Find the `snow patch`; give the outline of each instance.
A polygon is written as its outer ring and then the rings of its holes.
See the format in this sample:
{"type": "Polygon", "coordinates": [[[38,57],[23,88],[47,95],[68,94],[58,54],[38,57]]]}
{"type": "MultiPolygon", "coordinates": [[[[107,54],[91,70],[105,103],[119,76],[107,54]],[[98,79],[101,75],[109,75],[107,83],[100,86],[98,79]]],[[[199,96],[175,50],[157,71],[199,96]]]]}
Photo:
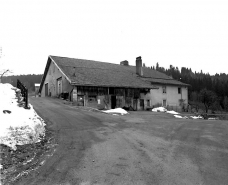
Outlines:
{"type": "Polygon", "coordinates": [[[207,119],[209,120],[220,120],[216,117],[211,117],[209,118],[207,119]]]}
{"type": "Polygon", "coordinates": [[[173,115],[179,114],[179,113],[172,110],[171,111],[167,111],[166,113],[173,114],[175,114],[173,115]]]}
{"type": "Polygon", "coordinates": [[[0,84],[0,118],[1,122],[0,127],[1,125],[0,134],[0,144],[4,144],[10,147],[16,151],[16,145],[21,145],[39,142],[41,136],[44,136],[45,130],[44,126],[45,126],[43,119],[39,117],[33,108],[32,104],[29,104],[30,109],[24,109],[23,107],[19,107],[17,104],[23,100],[20,93],[20,89],[18,89],[10,84],[0,84]]]}
{"type": "Polygon", "coordinates": [[[174,115],[174,117],[179,118],[184,118],[182,116],[178,115],[174,115]]]}
{"type": "Polygon", "coordinates": [[[171,114],[180,114],[178,112],[172,111],[174,110],[168,111],[166,108],[162,107],[156,107],[158,108],[153,108],[152,111],[155,112],[165,112],[171,114]]]}
{"type": "Polygon", "coordinates": [[[168,112],[166,111],[168,110],[163,107],[156,107],[158,108],[153,108],[152,111],[155,112],[168,112]]]}
{"type": "Polygon", "coordinates": [[[190,119],[186,116],[174,115],[175,118],[186,119],[190,119]]]}
{"type": "Polygon", "coordinates": [[[125,115],[125,114],[129,114],[127,111],[121,108],[118,108],[114,109],[109,109],[111,110],[101,111],[105,113],[110,113],[114,115],[118,114],[125,115]]]}
{"type": "Polygon", "coordinates": [[[203,117],[199,115],[200,116],[190,116],[191,118],[196,119],[205,119],[203,117]]]}

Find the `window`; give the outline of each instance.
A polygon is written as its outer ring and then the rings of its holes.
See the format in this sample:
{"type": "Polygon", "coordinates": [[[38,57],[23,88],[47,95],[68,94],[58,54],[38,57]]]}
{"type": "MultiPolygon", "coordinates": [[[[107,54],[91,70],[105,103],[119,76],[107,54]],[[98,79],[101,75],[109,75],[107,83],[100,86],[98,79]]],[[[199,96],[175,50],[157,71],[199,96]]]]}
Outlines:
{"type": "Polygon", "coordinates": [[[53,73],[55,73],[55,65],[53,63],[53,73]]]}
{"type": "Polygon", "coordinates": [[[166,86],[163,86],[162,88],[162,92],[165,93],[166,93],[166,86]]]}
{"type": "Polygon", "coordinates": [[[147,106],[150,106],[150,100],[147,100],[147,106]]]}
{"type": "Polygon", "coordinates": [[[182,88],[178,87],[178,94],[181,94],[181,89],[182,88]]]}
{"type": "Polygon", "coordinates": [[[164,107],[168,106],[166,105],[167,103],[165,99],[164,99],[162,103],[163,103],[163,107],[164,107]]]}

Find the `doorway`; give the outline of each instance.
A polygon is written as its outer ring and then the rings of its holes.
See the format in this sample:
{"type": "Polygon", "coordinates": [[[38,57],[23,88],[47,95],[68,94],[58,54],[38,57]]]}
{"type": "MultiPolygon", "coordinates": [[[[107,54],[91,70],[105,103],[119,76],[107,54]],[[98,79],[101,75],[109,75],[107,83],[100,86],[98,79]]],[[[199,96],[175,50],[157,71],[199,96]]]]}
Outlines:
{"type": "Polygon", "coordinates": [[[57,93],[59,96],[62,92],[62,78],[61,76],[58,80],[57,78],[57,93]]]}
{"type": "Polygon", "coordinates": [[[80,106],[84,106],[84,95],[78,95],[77,98],[77,102],[78,104],[76,105],[80,106]]]}
{"type": "Polygon", "coordinates": [[[46,83],[45,86],[45,96],[48,96],[48,83],[46,83]]]}
{"type": "Polygon", "coordinates": [[[165,98],[162,103],[164,108],[165,107],[167,106],[167,102],[165,98]]]}
{"type": "Polygon", "coordinates": [[[133,99],[133,108],[136,112],[137,108],[137,99],[133,99]]]}
{"type": "Polygon", "coordinates": [[[111,96],[111,109],[115,109],[116,107],[116,96],[111,96]]]}
{"type": "Polygon", "coordinates": [[[143,111],[144,109],[144,99],[140,99],[140,106],[143,111]]]}

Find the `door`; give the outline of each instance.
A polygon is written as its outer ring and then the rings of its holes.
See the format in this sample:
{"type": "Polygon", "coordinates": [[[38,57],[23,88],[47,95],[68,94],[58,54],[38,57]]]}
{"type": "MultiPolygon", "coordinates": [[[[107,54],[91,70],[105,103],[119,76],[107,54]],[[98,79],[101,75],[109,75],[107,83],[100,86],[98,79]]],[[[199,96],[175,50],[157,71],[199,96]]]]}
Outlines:
{"type": "Polygon", "coordinates": [[[144,99],[140,99],[140,106],[143,111],[144,109],[144,99]]]}
{"type": "Polygon", "coordinates": [[[133,108],[136,112],[137,108],[137,99],[133,99],[133,108]]]}
{"type": "Polygon", "coordinates": [[[116,96],[111,96],[111,109],[115,109],[116,107],[116,96]]]}
{"type": "Polygon", "coordinates": [[[45,84],[45,96],[48,96],[48,84],[49,83],[45,84]]]}
{"type": "Polygon", "coordinates": [[[167,106],[167,102],[164,98],[163,103],[163,107],[166,107],[167,106]]]}
{"type": "Polygon", "coordinates": [[[79,95],[78,94],[77,99],[78,104],[76,105],[80,106],[84,106],[84,95],[79,95]]]}
{"type": "Polygon", "coordinates": [[[57,80],[57,90],[58,88],[57,92],[58,90],[58,94],[59,96],[62,92],[62,78],[61,78],[57,80]]]}

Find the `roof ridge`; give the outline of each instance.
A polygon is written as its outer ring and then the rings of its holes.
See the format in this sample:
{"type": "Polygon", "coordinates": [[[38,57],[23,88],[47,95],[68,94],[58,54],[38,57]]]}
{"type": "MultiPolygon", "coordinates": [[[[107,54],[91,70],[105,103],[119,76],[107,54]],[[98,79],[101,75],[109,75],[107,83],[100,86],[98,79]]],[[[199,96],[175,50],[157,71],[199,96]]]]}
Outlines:
{"type": "Polygon", "coordinates": [[[118,69],[109,69],[105,68],[91,67],[81,67],[66,65],[61,65],[61,66],[75,68],[80,68],[93,69],[99,69],[106,70],[119,71],[118,69]]]}
{"type": "Polygon", "coordinates": [[[159,79],[172,80],[178,81],[178,80],[171,78],[162,78],[150,77],[146,77],[142,76],[142,78],[146,78],[146,79],[150,78],[155,79],[159,79]]]}
{"type": "MultiPolygon", "coordinates": [[[[88,61],[101,63],[115,65],[120,66],[124,66],[124,65],[117,64],[108,62],[93,60],[87,59],[77,58],[65,57],[59,56],[49,55],[49,57],[55,57],[62,58],[71,59],[75,60],[73,59],[79,60],[83,60],[88,61]]],[[[125,66],[127,67],[135,67],[137,66],[127,65],[129,66],[125,66]]]]}

